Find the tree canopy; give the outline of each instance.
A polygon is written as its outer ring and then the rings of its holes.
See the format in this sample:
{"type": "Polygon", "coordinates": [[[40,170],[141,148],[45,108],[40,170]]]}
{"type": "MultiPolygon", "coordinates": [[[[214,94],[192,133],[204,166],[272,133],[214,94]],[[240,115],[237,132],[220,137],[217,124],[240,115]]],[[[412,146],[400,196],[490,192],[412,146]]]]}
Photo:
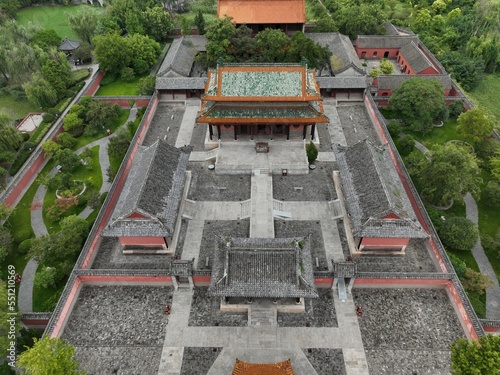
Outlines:
{"type": "Polygon", "coordinates": [[[432,129],[433,125],[433,120],[439,119],[445,110],[445,103],[443,95],[444,89],[441,83],[435,79],[426,79],[415,77],[407,80],[398,88],[394,90],[393,94],[389,100],[394,109],[400,113],[414,131],[425,133],[432,129]]]}
{"type": "Polygon", "coordinates": [[[461,202],[465,193],[470,192],[473,196],[478,197],[479,193],[479,184],[481,180],[478,176],[479,170],[478,164],[475,156],[467,152],[463,149],[453,144],[447,144],[445,145],[437,145],[431,151],[431,161],[426,164],[419,175],[419,179],[422,186],[422,193],[425,199],[434,204],[439,205],[444,205],[449,204],[452,199],[457,202],[461,202]]]}
{"type": "Polygon", "coordinates": [[[496,374],[500,368],[500,336],[487,335],[471,342],[466,339],[461,338],[452,344],[451,349],[451,367],[453,375],[473,375],[496,374]]]}
{"type": "Polygon", "coordinates": [[[62,339],[58,338],[50,338],[48,335],[39,340],[35,338],[33,347],[20,354],[16,365],[27,375],[85,375],[85,371],[81,370],[80,366],[75,357],[75,348],[62,339]]]}
{"type": "Polygon", "coordinates": [[[463,217],[451,217],[443,222],[438,231],[440,238],[445,246],[455,250],[469,251],[474,247],[479,235],[477,225],[470,220],[463,217]]]}
{"type": "Polygon", "coordinates": [[[491,135],[494,128],[494,122],[482,108],[477,107],[459,115],[457,119],[457,133],[463,135],[467,140],[473,144],[491,135]]]}

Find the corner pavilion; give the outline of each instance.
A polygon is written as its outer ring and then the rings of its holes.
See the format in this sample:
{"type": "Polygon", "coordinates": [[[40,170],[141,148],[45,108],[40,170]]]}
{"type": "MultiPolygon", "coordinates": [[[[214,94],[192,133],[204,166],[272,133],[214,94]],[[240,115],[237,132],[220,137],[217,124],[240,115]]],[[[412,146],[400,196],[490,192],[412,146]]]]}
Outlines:
{"type": "Polygon", "coordinates": [[[305,61],[300,64],[225,64],[219,63],[216,69],[209,71],[201,106],[196,122],[208,124],[210,140],[217,139],[237,139],[242,135],[249,136],[251,140],[256,136],[269,138],[280,137],[299,139],[305,139],[308,135],[314,139],[316,125],[328,123],[329,119],[324,112],[322,101],[314,70],[308,70],[305,61]]]}

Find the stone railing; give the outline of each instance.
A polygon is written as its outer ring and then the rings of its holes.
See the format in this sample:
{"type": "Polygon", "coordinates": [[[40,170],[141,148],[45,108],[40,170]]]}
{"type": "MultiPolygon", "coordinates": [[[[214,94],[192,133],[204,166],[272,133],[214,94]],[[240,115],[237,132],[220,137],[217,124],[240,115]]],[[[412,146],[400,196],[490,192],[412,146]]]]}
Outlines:
{"type": "Polygon", "coordinates": [[[439,280],[450,280],[453,278],[453,274],[446,273],[424,272],[357,272],[355,275],[356,278],[361,279],[412,279],[418,280],[419,279],[426,280],[430,279],[439,280]]]}
{"type": "Polygon", "coordinates": [[[23,313],[20,318],[21,321],[38,320],[50,320],[51,316],[52,316],[52,312],[31,312],[29,313],[23,313]]]}

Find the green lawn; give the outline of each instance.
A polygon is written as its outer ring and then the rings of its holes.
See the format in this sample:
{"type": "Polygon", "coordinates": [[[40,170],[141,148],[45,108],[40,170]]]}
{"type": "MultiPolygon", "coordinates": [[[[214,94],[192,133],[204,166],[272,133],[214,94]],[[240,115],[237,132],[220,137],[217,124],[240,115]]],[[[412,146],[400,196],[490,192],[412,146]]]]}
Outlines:
{"type": "MultiPolygon", "coordinates": [[[[90,167],[82,165],[79,166],[71,173],[74,180],[81,180],[86,181],[90,180],[92,184],[92,189],[99,190],[102,185],[102,175],[99,160],[99,146],[96,146],[91,149],[92,153],[90,167]]],[[[53,222],[46,216],[47,208],[53,205],[56,199],[56,190],[49,187],[47,190],[43,204],[44,213],[43,214],[44,222],[49,233],[52,234],[60,230],[60,222],[53,222]]],[[[64,216],[68,216],[73,214],[77,215],[84,210],[85,206],[72,206],[64,216]]]]}
{"type": "Polygon", "coordinates": [[[77,35],[73,32],[68,23],[67,14],[75,14],[83,10],[84,7],[91,9],[98,13],[104,13],[104,8],[88,5],[71,5],[69,6],[39,6],[31,7],[19,10],[17,17],[17,20],[19,24],[26,26],[31,23],[46,29],[54,29],[61,38],[78,39],[77,35]]]}
{"type": "Polygon", "coordinates": [[[483,107],[489,111],[495,118],[496,122],[496,128],[500,130],[500,107],[498,104],[498,98],[500,98],[500,74],[490,74],[485,76],[483,80],[478,87],[468,94],[476,104],[483,107]]]}
{"type": "Polygon", "coordinates": [[[138,82],[143,77],[135,77],[133,81],[127,82],[123,82],[125,81],[118,80],[105,86],[101,86],[96,93],[95,96],[134,96],[139,95],[139,91],[138,82]]]}
{"type": "Polygon", "coordinates": [[[40,112],[40,108],[30,103],[27,99],[19,101],[15,100],[12,96],[8,95],[0,95],[0,106],[1,110],[7,113],[11,118],[16,119],[23,119],[28,113],[33,112],[40,112]]]}
{"type": "Polygon", "coordinates": [[[465,138],[457,134],[456,130],[457,124],[456,119],[447,119],[442,127],[438,128],[433,128],[431,131],[424,135],[417,133],[409,131],[403,126],[403,132],[410,134],[417,140],[429,148],[433,145],[438,144],[444,144],[450,140],[462,140],[465,138]]]}
{"type": "MultiPolygon", "coordinates": [[[[103,130],[94,136],[87,136],[83,135],[77,138],[77,143],[73,149],[77,150],[82,147],[83,147],[92,142],[107,136],[106,131],[107,130],[103,130]]],[[[110,129],[114,133],[120,126],[124,125],[129,116],[130,110],[128,109],[120,109],[120,113],[117,119],[111,123],[107,125],[106,129],[110,129]]]]}

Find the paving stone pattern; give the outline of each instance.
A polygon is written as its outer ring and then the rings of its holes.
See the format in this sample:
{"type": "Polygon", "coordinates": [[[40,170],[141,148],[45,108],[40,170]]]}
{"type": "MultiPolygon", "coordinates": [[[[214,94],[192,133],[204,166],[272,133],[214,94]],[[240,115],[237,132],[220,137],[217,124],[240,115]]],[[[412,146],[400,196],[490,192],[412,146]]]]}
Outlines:
{"type": "Polygon", "coordinates": [[[135,254],[123,254],[121,247],[117,238],[102,238],[100,248],[92,265],[92,269],[166,269],[171,262],[171,258],[162,254],[153,255],[135,254]]]}
{"type": "Polygon", "coordinates": [[[182,219],[181,222],[181,226],[179,232],[179,234],[175,251],[175,256],[179,258],[179,260],[182,256],[182,255],[184,244],[186,238],[188,223],[189,219],[182,219]]]}
{"type": "Polygon", "coordinates": [[[317,162],[315,170],[305,175],[290,175],[286,176],[276,175],[273,176],[273,198],[284,201],[328,201],[337,199],[337,195],[334,187],[332,174],[335,166],[331,163],[325,163],[317,162]]]}
{"type": "Polygon", "coordinates": [[[214,327],[212,326],[229,327],[244,327],[248,326],[248,317],[247,313],[236,313],[220,312],[220,298],[211,297],[207,294],[208,288],[204,287],[197,287],[194,290],[188,326],[193,326],[214,327]]]}
{"type": "Polygon", "coordinates": [[[432,259],[424,240],[417,239],[415,240],[411,240],[405,252],[405,256],[388,256],[376,255],[372,256],[366,255],[354,258],[357,264],[357,268],[358,272],[438,272],[438,269],[432,259]]]}
{"type": "Polygon", "coordinates": [[[118,346],[116,347],[104,346],[95,347],[85,346],[75,346],[76,359],[81,364],[87,375],[127,375],[150,374],[156,374],[160,362],[162,347],[160,344],[155,346],[142,347],[128,346],[118,346]]]}
{"type": "Polygon", "coordinates": [[[208,170],[205,163],[189,163],[188,167],[192,172],[192,176],[188,199],[199,201],[242,201],[250,199],[251,195],[251,175],[219,175],[212,171],[208,170]]]}
{"type": "Polygon", "coordinates": [[[213,252],[216,243],[215,234],[224,237],[243,237],[248,238],[250,231],[250,219],[242,219],[244,220],[232,221],[205,221],[199,253],[198,269],[204,269],[205,267],[206,258],[209,257],[209,269],[211,269],[213,252]]]}
{"type": "Polygon", "coordinates": [[[313,268],[313,270],[327,270],[324,268],[328,266],[325,249],[321,227],[319,221],[284,220],[274,219],[275,235],[276,238],[305,237],[311,234],[311,253],[313,268]],[[318,259],[320,268],[316,267],[316,256],[318,259]]]}
{"type": "Polygon", "coordinates": [[[318,124],[316,127],[318,134],[320,140],[319,151],[324,152],[331,152],[332,150],[332,146],[331,137],[326,124],[318,124]]]}
{"type": "Polygon", "coordinates": [[[210,347],[205,348],[199,347],[185,347],[183,357],[182,366],[180,375],[206,375],[212,365],[222,350],[222,348],[210,347]]]}
{"type": "Polygon", "coordinates": [[[368,364],[370,375],[420,375],[424,374],[431,375],[446,375],[450,374],[450,351],[444,350],[431,350],[427,351],[423,350],[366,350],[365,353],[368,364]]]}
{"type": "Polygon", "coordinates": [[[166,142],[174,147],[185,110],[185,106],[180,104],[175,104],[160,102],[158,105],[156,112],[152,120],[152,124],[156,124],[156,126],[150,126],[142,144],[148,146],[154,143],[159,138],[163,139],[167,136],[166,142]]]}
{"type": "Polygon", "coordinates": [[[358,318],[364,346],[366,350],[448,350],[453,341],[464,336],[460,323],[444,289],[353,289],[354,302],[362,307],[363,316],[358,318]]]}
{"type": "MultiPolygon", "coordinates": [[[[190,144],[193,148],[193,151],[206,151],[204,145],[207,132],[207,125],[205,124],[195,124],[192,135],[190,144]]],[[[217,140],[216,129],[215,127],[213,140],[217,140]]]]}
{"type": "Polygon", "coordinates": [[[345,259],[346,259],[351,255],[347,239],[347,236],[345,230],[345,226],[343,220],[337,220],[337,227],[340,240],[341,241],[342,251],[344,255],[345,259]]]}
{"type": "Polygon", "coordinates": [[[135,286],[97,286],[87,285],[82,288],[80,295],[61,337],[72,344],[80,346],[132,346],[136,347],[145,346],[163,346],[165,331],[168,321],[168,316],[164,314],[165,307],[169,302],[173,292],[173,287],[135,286]]]}
{"type": "Polygon", "coordinates": [[[337,319],[334,304],[334,302],[331,289],[325,289],[318,289],[319,298],[315,299],[306,299],[305,303],[306,313],[278,313],[277,319],[279,327],[338,327],[337,319]]]}
{"type": "Polygon", "coordinates": [[[344,360],[343,354],[341,349],[306,348],[308,349],[302,349],[307,358],[310,362],[316,371],[318,375],[346,375],[345,365],[344,360]]]}

